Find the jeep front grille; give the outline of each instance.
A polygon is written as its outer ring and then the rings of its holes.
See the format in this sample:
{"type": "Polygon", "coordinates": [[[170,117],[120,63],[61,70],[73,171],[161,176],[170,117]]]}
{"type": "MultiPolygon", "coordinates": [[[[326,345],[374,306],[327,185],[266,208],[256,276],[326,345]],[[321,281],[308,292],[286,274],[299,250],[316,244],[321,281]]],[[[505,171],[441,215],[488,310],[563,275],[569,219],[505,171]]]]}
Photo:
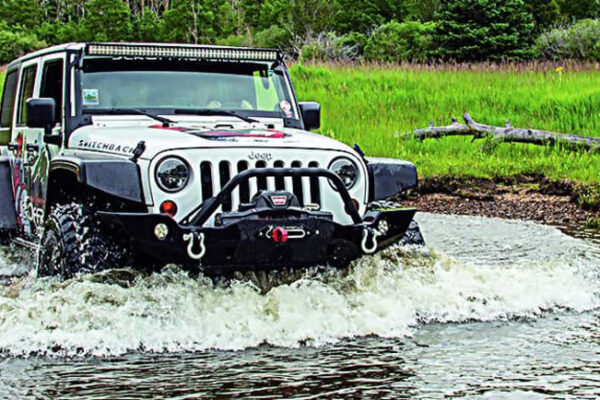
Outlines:
{"type": "MultiPolygon", "coordinates": [[[[318,177],[309,178],[305,177],[260,177],[251,179],[239,185],[229,198],[225,200],[222,206],[223,211],[237,210],[240,203],[248,203],[259,190],[286,190],[295,194],[302,206],[309,204],[317,204],[321,207],[321,183],[318,177]]],[[[250,168],[286,168],[286,163],[280,159],[273,162],[257,161],[252,164],[246,161],[233,162],[228,160],[224,160],[215,165],[211,162],[205,161],[200,164],[201,195],[204,202],[219,192],[232,177],[250,168]]],[[[301,168],[304,164],[300,161],[292,161],[288,167],[301,168]]],[[[319,168],[319,163],[314,160],[305,164],[308,168],[319,168]]]]}

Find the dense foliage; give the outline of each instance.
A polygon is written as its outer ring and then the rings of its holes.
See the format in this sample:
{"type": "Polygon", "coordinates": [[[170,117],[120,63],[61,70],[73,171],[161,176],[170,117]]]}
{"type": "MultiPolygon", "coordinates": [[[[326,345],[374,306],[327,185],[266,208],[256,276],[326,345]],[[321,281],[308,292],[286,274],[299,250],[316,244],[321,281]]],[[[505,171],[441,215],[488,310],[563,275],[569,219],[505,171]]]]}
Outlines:
{"type": "Polygon", "coordinates": [[[436,30],[438,41],[443,44],[439,49],[439,54],[443,59],[462,61],[502,60],[521,60],[529,57],[528,45],[531,41],[531,36],[534,26],[531,14],[527,10],[522,0],[463,0],[444,2],[438,15],[439,22],[436,30]]]}
{"type": "Polygon", "coordinates": [[[600,18],[600,1],[596,0],[365,0],[0,0],[0,63],[4,63],[23,53],[51,44],[75,41],[141,41],[203,43],[245,46],[279,47],[292,57],[304,60],[352,60],[362,57],[369,60],[388,62],[476,61],[520,60],[532,57],[597,59],[587,41],[583,51],[573,51],[573,41],[579,36],[595,40],[593,23],[577,21],[600,18]]]}
{"type": "Polygon", "coordinates": [[[585,61],[600,61],[600,20],[591,20],[582,20],[569,27],[553,29],[541,35],[536,41],[535,47],[538,54],[542,58],[553,60],[571,59],[585,61]]]}

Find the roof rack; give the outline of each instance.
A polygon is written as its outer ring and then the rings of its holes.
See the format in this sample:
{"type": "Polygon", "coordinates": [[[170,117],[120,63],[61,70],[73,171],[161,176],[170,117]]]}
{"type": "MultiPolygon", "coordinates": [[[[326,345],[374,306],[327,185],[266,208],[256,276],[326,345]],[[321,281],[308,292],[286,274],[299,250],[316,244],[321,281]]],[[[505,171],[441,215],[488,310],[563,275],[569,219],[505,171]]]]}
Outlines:
{"type": "Polygon", "coordinates": [[[202,59],[227,60],[266,61],[277,61],[282,59],[282,55],[279,51],[270,49],[241,48],[205,45],[182,45],[160,44],[113,43],[90,43],[86,45],[85,51],[86,55],[95,56],[132,57],[163,58],[202,59]]]}

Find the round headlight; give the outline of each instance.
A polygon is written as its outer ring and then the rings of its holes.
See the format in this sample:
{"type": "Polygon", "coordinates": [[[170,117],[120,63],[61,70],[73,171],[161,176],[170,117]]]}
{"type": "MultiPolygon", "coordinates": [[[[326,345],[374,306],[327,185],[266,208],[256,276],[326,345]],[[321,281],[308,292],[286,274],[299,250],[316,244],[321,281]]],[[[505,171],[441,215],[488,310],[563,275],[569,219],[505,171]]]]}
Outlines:
{"type": "Polygon", "coordinates": [[[180,191],[186,186],[189,180],[190,173],[188,165],[183,160],[173,157],[166,158],[159,163],[156,169],[156,179],[159,186],[162,190],[171,193],[180,191]]]}
{"type": "Polygon", "coordinates": [[[332,162],[329,168],[334,173],[339,176],[347,189],[351,189],[356,183],[358,178],[358,168],[355,163],[350,160],[346,158],[338,158],[332,162]]]}

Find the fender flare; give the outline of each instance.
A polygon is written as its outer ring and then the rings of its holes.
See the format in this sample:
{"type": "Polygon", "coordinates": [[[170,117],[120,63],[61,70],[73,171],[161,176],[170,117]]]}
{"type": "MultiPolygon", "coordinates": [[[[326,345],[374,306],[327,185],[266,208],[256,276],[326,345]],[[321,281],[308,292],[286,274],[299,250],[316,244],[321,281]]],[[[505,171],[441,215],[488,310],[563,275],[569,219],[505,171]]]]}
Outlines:
{"type": "Polygon", "coordinates": [[[12,177],[10,165],[10,161],[8,157],[0,157],[0,230],[13,230],[17,228],[17,218],[15,208],[15,204],[13,192],[12,177]]]}
{"type": "Polygon", "coordinates": [[[407,190],[417,187],[418,183],[418,177],[415,165],[407,161],[385,158],[366,158],[370,181],[371,182],[369,195],[370,201],[379,201],[406,191],[407,190]]]}
{"type": "Polygon", "coordinates": [[[54,171],[67,171],[73,173],[76,178],[78,183],[93,188],[110,195],[133,202],[144,203],[144,198],[139,167],[137,164],[130,160],[115,157],[89,158],[78,156],[57,156],[50,161],[49,171],[50,177],[54,171]]]}

